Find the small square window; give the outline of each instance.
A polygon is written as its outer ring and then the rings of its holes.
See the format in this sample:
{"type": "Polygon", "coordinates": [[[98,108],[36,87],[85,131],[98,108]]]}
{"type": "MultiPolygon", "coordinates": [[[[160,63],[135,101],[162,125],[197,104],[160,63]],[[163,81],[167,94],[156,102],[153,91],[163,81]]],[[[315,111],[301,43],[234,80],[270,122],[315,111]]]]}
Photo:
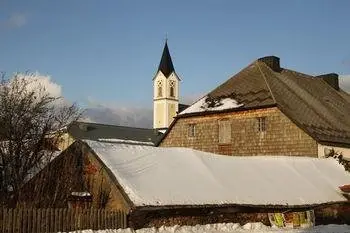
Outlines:
{"type": "Polygon", "coordinates": [[[258,132],[265,132],[266,130],[266,117],[258,117],[257,120],[257,128],[258,132]]]}
{"type": "Polygon", "coordinates": [[[196,131],[196,125],[194,124],[189,124],[188,127],[189,125],[188,130],[188,136],[191,137],[195,137],[196,131]]]}

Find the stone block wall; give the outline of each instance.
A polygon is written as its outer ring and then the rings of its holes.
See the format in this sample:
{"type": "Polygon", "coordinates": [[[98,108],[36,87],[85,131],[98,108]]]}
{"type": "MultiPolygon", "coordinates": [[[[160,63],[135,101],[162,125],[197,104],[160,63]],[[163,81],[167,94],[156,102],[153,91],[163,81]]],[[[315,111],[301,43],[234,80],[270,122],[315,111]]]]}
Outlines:
{"type": "Polygon", "coordinates": [[[187,147],[209,152],[228,155],[279,155],[302,156],[308,156],[317,157],[317,145],[316,141],[306,134],[303,130],[299,128],[276,107],[261,109],[236,112],[214,114],[203,116],[196,116],[184,118],[179,118],[168,134],[159,145],[165,147],[187,147]],[[219,121],[229,120],[231,128],[231,138],[229,143],[219,143],[219,121]],[[265,131],[259,133],[258,118],[265,117],[265,131]],[[189,135],[189,126],[195,124],[195,136],[189,135]]]}

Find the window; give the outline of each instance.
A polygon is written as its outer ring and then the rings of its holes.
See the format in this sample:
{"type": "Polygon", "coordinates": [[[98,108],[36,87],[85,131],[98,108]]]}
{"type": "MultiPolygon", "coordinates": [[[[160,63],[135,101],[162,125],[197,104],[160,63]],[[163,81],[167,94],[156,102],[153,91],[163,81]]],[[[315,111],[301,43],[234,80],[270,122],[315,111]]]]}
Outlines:
{"type": "Polygon", "coordinates": [[[158,81],[157,86],[158,92],[157,97],[162,97],[162,82],[160,81],[158,81]]]}
{"type": "Polygon", "coordinates": [[[218,122],[219,130],[219,144],[226,144],[231,143],[231,122],[228,120],[221,120],[218,122]]]}
{"type": "Polygon", "coordinates": [[[257,120],[257,128],[258,132],[265,132],[266,130],[266,117],[258,117],[257,120]]]}
{"type": "Polygon", "coordinates": [[[196,125],[194,124],[189,124],[188,131],[188,136],[191,137],[195,137],[196,131],[196,125]]]}
{"type": "Polygon", "coordinates": [[[175,97],[175,81],[170,81],[169,86],[170,84],[170,97],[175,97]]]}

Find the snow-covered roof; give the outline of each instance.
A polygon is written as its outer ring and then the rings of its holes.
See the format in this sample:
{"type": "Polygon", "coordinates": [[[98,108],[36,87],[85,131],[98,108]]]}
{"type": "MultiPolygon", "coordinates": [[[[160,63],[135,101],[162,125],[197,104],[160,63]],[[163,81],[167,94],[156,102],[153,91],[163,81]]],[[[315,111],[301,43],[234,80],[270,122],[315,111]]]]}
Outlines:
{"type": "Polygon", "coordinates": [[[211,99],[207,96],[203,97],[180,113],[178,114],[181,115],[194,113],[205,112],[220,111],[237,108],[242,106],[242,104],[238,104],[236,100],[232,98],[211,99]]]}
{"type": "Polygon", "coordinates": [[[167,148],[107,143],[92,141],[85,141],[95,152],[107,167],[111,170],[126,193],[136,206],[150,205],[154,206],[167,205],[200,205],[223,204],[262,205],[284,205],[297,206],[346,201],[337,187],[346,184],[350,184],[350,174],[333,158],[323,159],[303,157],[271,156],[237,157],[216,155],[187,148],[167,148]]]}
{"type": "Polygon", "coordinates": [[[147,142],[131,140],[127,140],[114,138],[98,138],[98,141],[104,142],[119,143],[124,144],[128,144],[145,145],[154,146],[154,143],[152,142],[147,142]]]}

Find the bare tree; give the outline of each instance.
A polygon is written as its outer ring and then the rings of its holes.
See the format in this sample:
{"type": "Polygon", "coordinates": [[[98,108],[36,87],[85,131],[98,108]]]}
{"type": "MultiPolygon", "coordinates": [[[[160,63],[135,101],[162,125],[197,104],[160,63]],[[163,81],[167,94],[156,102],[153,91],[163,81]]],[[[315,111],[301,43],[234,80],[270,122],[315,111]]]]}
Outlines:
{"type": "Polygon", "coordinates": [[[12,78],[8,79],[2,73],[0,87],[0,205],[15,205],[18,199],[19,191],[28,179],[31,176],[51,160],[54,152],[51,147],[58,144],[64,131],[63,129],[71,122],[78,119],[82,113],[74,103],[70,105],[64,102],[61,97],[54,97],[49,94],[43,86],[39,86],[19,74],[14,75],[12,78]],[[32,85],[36,85],[35,89],[32,85]]]}

